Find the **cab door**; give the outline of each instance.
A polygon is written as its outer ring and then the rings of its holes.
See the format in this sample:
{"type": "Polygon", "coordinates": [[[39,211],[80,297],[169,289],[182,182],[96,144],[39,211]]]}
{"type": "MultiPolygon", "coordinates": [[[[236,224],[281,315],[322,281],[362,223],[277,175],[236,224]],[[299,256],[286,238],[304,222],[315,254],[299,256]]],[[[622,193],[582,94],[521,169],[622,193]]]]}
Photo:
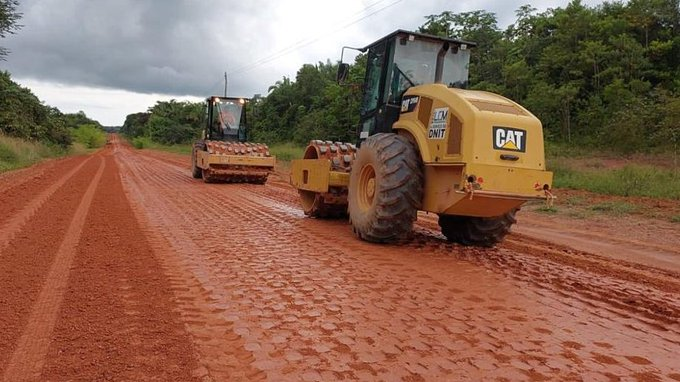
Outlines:
{"type": "Polygon", "coordinates": [[[391,57],[393,49],[393,40],[388,41],[383,41],[369,48],[367,60],[367,65],[364,86],[364,90],[362,104],[360,109],[359,134],[359,143],[373,134],[381,132],[391,132],[391,127],[392,123],[387,123],[385,118],[386,112],[386,79],[391,63],[391,57]]]}

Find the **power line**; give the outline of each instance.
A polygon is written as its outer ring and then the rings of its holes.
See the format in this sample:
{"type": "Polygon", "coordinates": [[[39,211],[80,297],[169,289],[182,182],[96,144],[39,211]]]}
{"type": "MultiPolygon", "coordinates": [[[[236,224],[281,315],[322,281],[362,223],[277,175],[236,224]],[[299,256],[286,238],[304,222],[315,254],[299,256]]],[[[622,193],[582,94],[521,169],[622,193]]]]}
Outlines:
{"type": "MultiPolygon", "coordinates": [[[[262,65],[278,59],[288,54],[305,47],[333,34],[338,32],[360,22],[361,21],[397,4],[404,0],[396,0],[389,4],[357,19],[345,24],[338,28],[316,38],[309,40],[303,40],[269,56],[260,59],[250,64],[242,66],[231,72],[231,74],[244,73],[254,69],[262,65]]],[[[384,2],[384,0],[381,0],[366,7],[361,13],[379,3],[384,2]]]]}
{"type": "MultiPolygon", "coordinates": [[[[280,50],[271,54],[271,55],[260,58],[248,64],[240,66],[233,71],[233,73],[237,73],[249,67],[254,65],[258,65],[262,63],[266,63],[270,58],[277,56],[284,55],[302,47],[307,44],[311,41],[319,40],[318,39],[303,39],[280,50]]],[[[387,0],[379,0],[370,4],[365,7],[360,11],[355,13],[350,17],[354,17],[364,13],[378,4],[379,4],[387,0]]]]}

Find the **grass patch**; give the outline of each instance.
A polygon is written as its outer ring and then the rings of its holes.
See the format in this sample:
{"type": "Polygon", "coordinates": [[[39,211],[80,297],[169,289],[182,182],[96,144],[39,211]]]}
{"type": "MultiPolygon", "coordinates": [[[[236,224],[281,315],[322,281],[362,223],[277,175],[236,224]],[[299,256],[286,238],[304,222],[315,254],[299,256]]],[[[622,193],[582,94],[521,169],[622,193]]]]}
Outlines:
{"type": "Polygon", "coordinates": [[[21,139],[10,137],[0,134],[0,172],[3,172],[29,166],[42,160],[62,156],[71,153],[71,150],[65,149],[58,146],[51,146],[36,142],[26,141],[21,139]]]}
{"type": "Polygon", "coordinates": [[[269,146],[271,155],[276,156],[277,160],[284,161],[289,161],[295,159],[301,159],[304,154],[305,147],[296,145],[292,143],[277,143],[269,146]]]}
{"type": "Polygon", "coordinates": [[[158,143],[153,141],[147,137],[134,137],[131,142],[134,147],[138,149],[148,149],[159,150],[179,154],[191,154],[192,150],[192,144],[184,144],[166,145],[158,143]]]}
{"type": "Polygon", "coordinates": [[[597,168],[576,169],[563,161],[557,160],[549,167],[554,173],[554,187],[561,188],[580,189],[602,194],[613,195],[663,198],[680,200],[680,172],[676,169],[669,169],[648,165],[627,165],[623,167],[609,170],[597,168]]]}
{"type": "Polygon", "coordinates": [[[672,217],[671,217],[670,221],[674,223],[680,223],[680,215],[676,215],[672,217]]]}
{"type": "Polygon", "coordinates": [[[591,215],[592,214],[588,212],[590,211],[583,211],[578,210],[574,211],[568,211],[566,215],[572,218],[579,219],[586,219],[590,217],[591,215]]]}
{"type": "Polygon", "coordinates": [[[547,140],[544,143],[545,154],[547,158],[557,158],[561,157],[578,158],[588,158],[595,157],[595,154],[602,154],[602,152],[596,152],[594,149],[582,144],[571,144],[564,142],[556,142],[547,140]]]}
{"type": "Polygon", "coordinates": [[[580,196],[570,196],[564,199],[564,204],[571,206],[580,206],[586,203],[587,201],[586,197],[580,196]]]}
{"type": "Polygon", "coordinates": [[[599,212],[603,212],[612,214],[617,215],[621,215],[633,213],[637,211],[638,207],[630,203],[625,202],[621,201],[609,201],[605,202],[599,203],[593,205],[589,207],[590,210],[599,212]]]}

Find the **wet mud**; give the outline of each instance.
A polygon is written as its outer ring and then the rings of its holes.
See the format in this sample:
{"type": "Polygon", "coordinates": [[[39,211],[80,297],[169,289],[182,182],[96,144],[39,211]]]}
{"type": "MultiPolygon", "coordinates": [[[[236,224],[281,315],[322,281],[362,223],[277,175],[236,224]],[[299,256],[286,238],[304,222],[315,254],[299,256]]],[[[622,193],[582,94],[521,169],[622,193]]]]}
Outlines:
{"type": "Polygon", "coordinates": [[[190,178],[188,157],[134,150],[116,140],[112,146],[91,156],[47,163],[0,180],[0,209],[5,217],[0,224],[0,370],[4,380],[93,380],[310,381],[365,380],[403,381],[462,380],[536,381],[547,380],[680,380],[680,279],[672,245],[662,248],[636,241],[597,239],[597,231],[574,228],[542,237],[540,227],[555,231],[554,226],[528,215],[502,245],[491,249],[468,248],[448,243],[437,229],[436,216],[420,214],[412,242],[397,246],[369,244],[355,238],[347,221],[305,218],[284,173],[271,176],[267,185],[209,184],[190,178]],[[617,246],[617,254],[629,246],[649,254],[667,250],[664,261],[637,261],[635,256],[614,256],[596,246],[570,246],[569,235],[581,241],[585,234],[590,240],[617,246]],[[31,353],[32,365],[19,367],[23,352],[31,353]],[[59,268],[60,259],[70,259],[70,266],[59,268]],[[32,333],[42,333],[41,340],[31,339],[32,333]],[[26,190],[19,185],[5,184],[23,180],[26,190]]]}

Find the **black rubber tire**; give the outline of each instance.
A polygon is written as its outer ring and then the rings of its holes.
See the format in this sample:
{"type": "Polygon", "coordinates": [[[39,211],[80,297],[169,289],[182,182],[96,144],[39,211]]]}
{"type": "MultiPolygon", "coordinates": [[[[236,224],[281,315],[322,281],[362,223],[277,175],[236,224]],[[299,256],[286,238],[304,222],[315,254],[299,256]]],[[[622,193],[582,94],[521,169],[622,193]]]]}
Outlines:
{"type": "Polygon", "coordinates": [[[509,232],[511,227],[516,221],[515,214],[517,210],[513,210],[503,215],[492,218],[487,218],[452,215],[439,215],[439,223],[442,233],[449,241],[459,243],[463,245],[470,246],[491,247],[501,242],[509,232]]]}
{"type": "Polygon", "coordinates": [[[192,160],[191,169],[192,177],[196,179],[198,179],[202,178],[202,170],[201,168],[197,166],[197,163],[196,152],[200,150],[200,151],[204,151],[205,149],[205,144],[202,142],[196,142],[193,147],[192,152],[192,160]]]}
{"type": "Polygon", "coordinates": [[[363,240],[382,243],[403,241],[411,237],[414,222],[422,205],[424,176],[422,162],[416,149],[411,142],[404,137],[391,133],[380,133],[369,137],[362,144],[352,164],[349,183],[348,204],[350,219],[355,234],[363,240]],[[373,192],[369,199],[361,195],[360,183],[364,168],[374,172],[373,192]]]}
{"type": "Polygon", "coordinates": [[[260,185],[262,185],[266,184],[268,178],[268,174],[267,176],[264,176],[256,178],[252,183],[260,185]]]}

